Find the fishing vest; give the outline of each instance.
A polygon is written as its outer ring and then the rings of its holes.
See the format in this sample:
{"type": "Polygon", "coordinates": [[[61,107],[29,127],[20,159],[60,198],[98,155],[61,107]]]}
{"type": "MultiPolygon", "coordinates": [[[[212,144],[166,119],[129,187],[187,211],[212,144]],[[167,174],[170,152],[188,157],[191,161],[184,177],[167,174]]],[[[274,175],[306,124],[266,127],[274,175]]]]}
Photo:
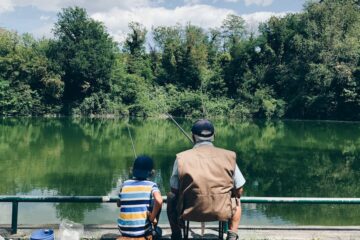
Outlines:
{"type": "Polygon", "coordinates": [[[209,221],[225,221],[231,218],[235,212],[236,204],[231,198],[231,194],[234,187],[233,177],[236,165],[236,155],[234,152],[212,146],[203,145],[177,154],[179,181],[179,194],[177,210],[181,218],[186,220],[202,222],[209,221]]]}

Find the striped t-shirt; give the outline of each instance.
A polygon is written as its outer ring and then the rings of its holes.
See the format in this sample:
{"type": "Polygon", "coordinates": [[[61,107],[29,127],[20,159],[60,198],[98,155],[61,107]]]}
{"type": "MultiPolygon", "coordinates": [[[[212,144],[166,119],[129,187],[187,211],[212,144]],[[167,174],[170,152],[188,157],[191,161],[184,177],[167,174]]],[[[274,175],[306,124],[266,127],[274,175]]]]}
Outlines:
{"type": "Polygon", "coordinates": [[[119,196],[121,205],[120,210],[118,221],[119,230],[123,236],[132,237],[138,237],[145,236],[151,228],[151,224],[147,217],[147,212],[152,212],[153,200],[152,192],[159,192],[157,185],[153,182],[145,180],[128,180],[123,183],[121,188],[119,196]]]}

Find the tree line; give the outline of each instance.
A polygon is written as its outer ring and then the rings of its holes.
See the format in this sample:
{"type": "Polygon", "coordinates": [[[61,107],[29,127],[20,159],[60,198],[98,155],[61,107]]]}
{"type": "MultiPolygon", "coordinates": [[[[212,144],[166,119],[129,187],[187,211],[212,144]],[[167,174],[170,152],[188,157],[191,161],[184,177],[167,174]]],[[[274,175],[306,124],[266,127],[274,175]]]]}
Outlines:
{"type": "Polygon", "coordinates": [[[130,31],[125,41],[119,45],[112,39],[103,24],[89,17],[85,9],[74,7],[65,8],[58,15],[58,19],[53,28],[54,38],[35,39],[29,34],[22,35],[0,29],[0,116],[80,115],[156,116],[167,111],[175,116],[196,117],[273,118],[360,120],[360,3],[356,0],[325,0],[318,2],[310,1],[305,4],[303,12],[288,14],[284,17],[271,17],[269,21],[260,25],[257,34],[248,32],[244,20],[238,15],[228,15],[219,28],[205,29],[191,24],[153,27],[149,33],[145,27],[135,22],[128,23],[130,31]],[[153,40],[148,43],[147,38],[151,35],[153,40]]]}

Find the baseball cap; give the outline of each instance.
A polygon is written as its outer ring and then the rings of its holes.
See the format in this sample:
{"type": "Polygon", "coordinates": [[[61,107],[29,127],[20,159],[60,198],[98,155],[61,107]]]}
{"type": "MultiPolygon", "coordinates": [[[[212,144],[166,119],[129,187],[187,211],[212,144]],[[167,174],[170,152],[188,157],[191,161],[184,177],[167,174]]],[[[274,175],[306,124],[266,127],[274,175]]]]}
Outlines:
{"type": "Polygon", "coordinates": [[[198,136],[208,138],[206,137],[211,137],[214,133],[214,127],[212,123],[209,120],[205,119],[200,119],[195,122],[191,129],[191,131],[193,134],[198,136]]]}
{"type": "Polygon", "coordinates": [[[150,157],[143,155],[141,155],[136,158],[133,165],[133,177],[140,179],[145,179],[151,176],[151,172],[154,167],[153,161],[150,157]]]}

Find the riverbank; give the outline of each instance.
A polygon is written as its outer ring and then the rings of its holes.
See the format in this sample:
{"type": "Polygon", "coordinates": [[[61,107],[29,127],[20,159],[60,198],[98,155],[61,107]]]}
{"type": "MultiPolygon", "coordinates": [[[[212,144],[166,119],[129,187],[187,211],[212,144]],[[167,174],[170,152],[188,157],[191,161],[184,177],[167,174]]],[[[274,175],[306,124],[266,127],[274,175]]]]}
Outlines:
{"type": "MultiPolygon", "coordinates": [[[[335,226],[292,226],[288,227],[270,226],[241,226],[238,231],[239,239],[246,240],[256,240],[260,239],[275,240],[346,240],[353,240],[360,239],[360,226],[345,226],[341,227],[335,226]]],[[[92,239],[112,240],[118,238],[118,231],[115,225],[86,225],[83,239],[89,240],[92,239]]],[[[31,232],[37,229],[50,228],[55,229],[55,236],[58,237],[58,225],[20,225],[19,228],[18,234],[14,235],[9,234],[10,225],[0,225],[0,235],[6,239],[19,240],[29,239],[31,232]]],[[[217,226],[213,225],[206,225],[205,234],[201,237],[201,227],[197,224],[193,224],[195,225],[190,227],[189,237],[195,239],[217,239],[218,235],[217,226]]],[[[170,230],[169,225],[161,225],[163,232],[163,239],[170,239],[170,230]]]]}

